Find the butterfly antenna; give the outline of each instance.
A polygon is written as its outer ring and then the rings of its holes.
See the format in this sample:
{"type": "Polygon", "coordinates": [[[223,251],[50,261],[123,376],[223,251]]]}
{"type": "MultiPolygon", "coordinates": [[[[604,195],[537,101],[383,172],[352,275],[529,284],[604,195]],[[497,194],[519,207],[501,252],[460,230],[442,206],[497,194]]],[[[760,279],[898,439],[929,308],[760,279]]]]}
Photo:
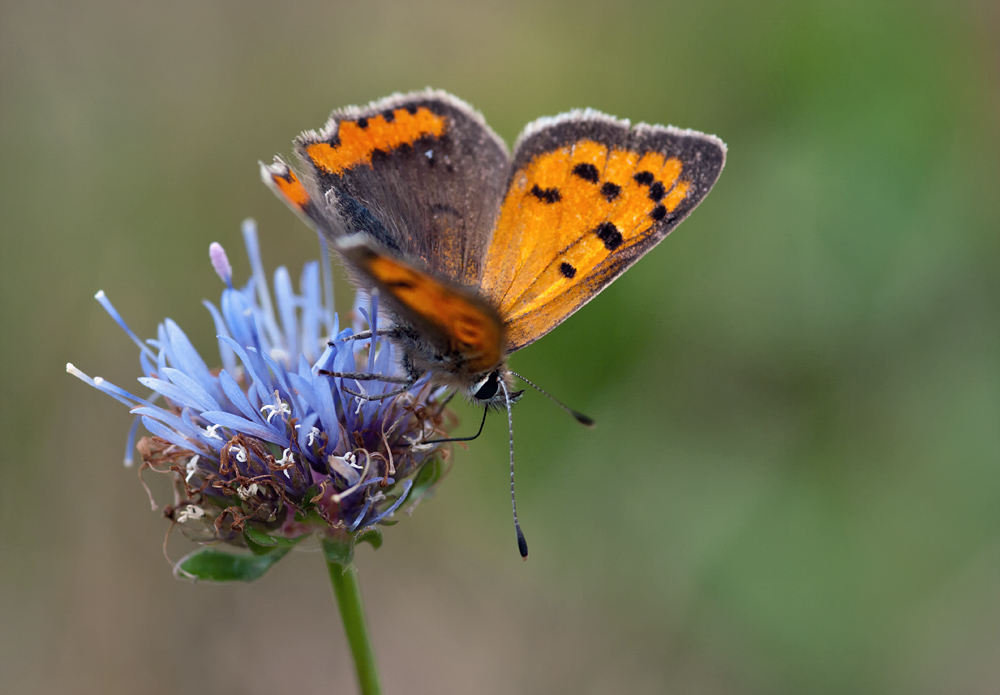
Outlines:
{"type": "Polygon", "coordinates": [[[519,552],[523,559],[526,559],[528,555],[528,549],[524,535],[519,524],[516,507],[516,501],[514,483],[514,464],[513,431],[512,415],[510,397],[509,393],[503,378],[500,378],[499,382],[504,392],[508,422],[509,437],[511,496],[514,524],[516,533],[519,552]]]}
{"type": "Polygon", "coordinates": [[[592,418],[569,407],[547,392],[526,378],[512,371],[507,370],[511,374],[527,384],[548,398],[558,406],[567,412],[582,424],[590,428],[594,428],[596,424],[592,418]]]}
{"type": "Polygon", "coordinates": [[[486,418],[490,408],[484,408],[483,417],[477,433],[472,436],[429,440],[418,442],[421,444],[438,444],[454,442],[458,442],[471,441],[479,437],[483,430],[486,418]]]}

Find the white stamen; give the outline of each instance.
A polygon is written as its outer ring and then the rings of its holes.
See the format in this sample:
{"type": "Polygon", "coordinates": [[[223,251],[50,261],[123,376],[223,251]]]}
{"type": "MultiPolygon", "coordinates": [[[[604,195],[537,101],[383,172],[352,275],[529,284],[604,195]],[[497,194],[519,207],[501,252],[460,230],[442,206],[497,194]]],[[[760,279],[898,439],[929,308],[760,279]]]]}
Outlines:
{"type": "Polygon", "coordinates": [[[189,482],[193,476],[197,471],[198,462],[200,458],[200,455],[196,455],[186,464],[185,469],[187,474],[185,478],[185,482],[189,482]]]}
{"type": "Polygon", "coordinates": [[[273,417],[278,414],[285,415],[291,415],[291,410],[288,404],[281,400],[276,391],[275,393],[275,398],[277,402],[277,405],[268,404],[261,407],[261,413],[266,415],[267,422],[270,423],[273,417]]]}
{"type": "Polygon", "coordinates": [[[434,444],[426,444],[421,441],[424,437],[419,439],[404,435],[404,438],[410,446],[411,451],[417,452],[430,450],[434,448],[434,444]]]}
{"type": "Polygon", "coordinates": [[[241,485],[237,488],[237,493],[241,500],[245,501],[252,496],[254,496],[258,491],[258,483],[251,483],[250,485],[245,487],[241,485]]]}
{"type": "Polygon", "coordinates": [[[238,462],[242,463],[246,463],[248,459],[246,450],[241,446],[235,446],[230,448],[230,453],[235,455],[238,462]]]}
{"type": "Polygon", "coordinates": [[[218,424],[215,424],[205,428],[205,435],[210,438],[221,440],[223,439],[216,431],[222,426],[218,424]]]}
{"type": "Polygon", "coordinates": [[[330,455],[327,458],[327,462],[330,468],[347,480],[350,485],[353,485],[359,481],[360,475],[351,467],[346,464],[346,457],[330,455]]]}
{"type": "MultiPolygon", "coordinates": [[[[294,464],[294,456],[291,452],[290,448],[286,448],[283,452],[282,458],[275,462],[277,466],[284,466],[290,464],[294,464]]],[[[285,468],[283,472],[286,478],[290,479],[290,468],[285,468]]]]}
{"type": "Polygon", "coordinates": [[[204,509],[195,505],[187,505],[178,515],[176,519],[177,523],[183,523],[189,520],[197,520],[202,518],[205,514],[204,509]]]}
{"type": "MultiPolygon", "coordinates": [[[[354,414],[357,416],[360,416],[362,411],[362,406],[366,400],[358,397],[355,397],[357,401],[357,406],[354,414]]],[[[359,381],[358,385],[358,389],[361,396],[366,396],[368,395],[363,385],[359,381]]]]}
{"type": "Polygon", "coordinates": [[[310,431],[307,437],[307,446],[313,446],[315,441],[320,435],[320,431],[317,427],[313,426],[310,431]]]}

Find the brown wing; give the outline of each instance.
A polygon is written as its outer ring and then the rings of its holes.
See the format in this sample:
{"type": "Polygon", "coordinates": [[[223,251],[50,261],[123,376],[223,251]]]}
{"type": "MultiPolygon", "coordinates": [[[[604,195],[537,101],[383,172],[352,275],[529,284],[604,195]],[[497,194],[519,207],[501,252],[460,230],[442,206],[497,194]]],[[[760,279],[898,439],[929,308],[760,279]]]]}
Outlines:
{"type": "Polygon", "coordinates": [[[296,151],[304,169],[299,178],[280,159],[262,169],[262,177],[275,192],[334,241],[342,236],[362,233],[398,257],[417,260],[429,272],[457,284],[473,287],[478,281],[482,261],[504,190],[510,162],[506,147],[477,112],[460,100],[444,92],[430,90],[385,98],[361,108],[352,107],[336,110],[323,130],[303,133],[296,141],[296,151]]]}

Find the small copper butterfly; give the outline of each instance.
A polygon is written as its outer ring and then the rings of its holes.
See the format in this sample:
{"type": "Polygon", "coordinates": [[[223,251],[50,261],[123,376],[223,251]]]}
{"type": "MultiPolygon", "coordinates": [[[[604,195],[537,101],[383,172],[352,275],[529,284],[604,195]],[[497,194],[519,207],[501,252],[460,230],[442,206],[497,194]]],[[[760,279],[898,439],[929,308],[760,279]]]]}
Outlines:
{"type": "MultiPolygon", "coordinates": [[[[284,201],[329,240],[359,285],[383,297],[391,324],[384,334],[403,349],[401,391],[429,372],[433,381],[465,392],[474,403],[507,407],[509,424],[513,373],[506,366],[507,356],[541,338],[584,305],[671,232],[708,194],[725,164],[726,146],[720,139],[696,131],[628,122],[588,109],[536,120],[524,128],[511,153],[478,112],[451,94],[430,90],[388,97],[365,106],[336,110],[323,130],[303,132],[294,143],[302,169],[298,175],[280,158],[260,167],[262,178],[284,201]]],[[[519,548],[528,553],[518,526],[519,548]]]]}

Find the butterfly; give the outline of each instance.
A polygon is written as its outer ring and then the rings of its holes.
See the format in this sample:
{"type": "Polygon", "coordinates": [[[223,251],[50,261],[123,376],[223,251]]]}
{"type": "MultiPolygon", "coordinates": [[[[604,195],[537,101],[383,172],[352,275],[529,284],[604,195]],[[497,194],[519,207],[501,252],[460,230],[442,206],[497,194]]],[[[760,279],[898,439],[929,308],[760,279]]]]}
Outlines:
{"type": "MultiPolygon", "coordinates": [[[[365,106],[335,110],[324,129],[302,133],[294,143],[301,166],[298,173],[279,157],[261,167],[262,180],[286,203],[329,240],[358,285],[382,297],[391,325],[383,334],[401,348],[403,373],[398,394],[428,373],[434,382],[465,392],[473,402],[507,408],[509,427],[514,375],[507,367],[507,356],[541,338],[587,303],[672,231],[708,194],[725,164],[726,145],[716,137],[673,127],[629,123],[590,109],[539,119],[526,126],[511,151],[476,110],[446,92],[428,90],[394,95],[365,106]]],[[[515,514],[515,525],[523,557],[527,552],[515,514]]],[[[570,410],[581,421],[592,425],[587,417],[570,410]]]]}

